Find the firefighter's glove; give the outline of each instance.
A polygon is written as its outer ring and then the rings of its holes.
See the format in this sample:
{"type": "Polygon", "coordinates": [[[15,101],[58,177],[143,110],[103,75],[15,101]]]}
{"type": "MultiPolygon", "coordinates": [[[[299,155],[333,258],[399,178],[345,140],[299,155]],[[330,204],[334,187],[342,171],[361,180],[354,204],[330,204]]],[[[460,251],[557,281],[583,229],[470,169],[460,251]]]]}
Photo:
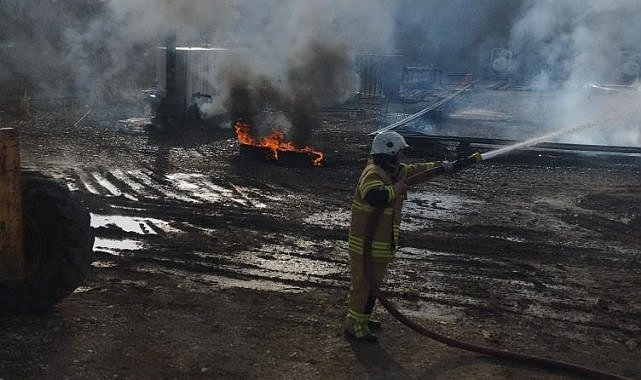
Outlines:
{"type": "Polygon", "coordinates": [[[480,152],[476,152],[469,157],[469,158],[473,160],[474,163],[479,163],[483,161],[483,158],[480,152]]]}
{"type": "Polygon", "coordinates": [[[456,170],[455,163],[453,163],[449,161],[444,161],[442,162],[442,166],[443,168],[445,173],[451,173],[455,171],[456,170]]]}
{"type": "Polygon", "coordinates": [[[477,152],[467,157],[457,160],[453,162],[455,169],[458,170],[476,163],[483,161],[483,159],[480,153],[478,152],[477,152]]]}

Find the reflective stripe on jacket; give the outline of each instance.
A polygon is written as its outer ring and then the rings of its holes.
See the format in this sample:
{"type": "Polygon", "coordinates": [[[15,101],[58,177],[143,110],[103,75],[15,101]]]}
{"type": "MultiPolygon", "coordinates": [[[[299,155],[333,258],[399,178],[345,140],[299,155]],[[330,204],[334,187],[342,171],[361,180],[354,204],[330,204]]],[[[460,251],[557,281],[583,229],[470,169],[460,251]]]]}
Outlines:
{"type": "Polygon", "coordinates": [[[408,165],[401,164],[396,179],[382,168],[374,164],[371,158],[360,176],[352,202],[351,221],[348,244],[349,251],[363,255],[364,238],[366,225],[372,216],[374,209],[364,198],[368,191],[374,189],[388,191],[388,202],[385,206],[373,236],[372,247],[372,257],[380,260],[391,259],[394,255],[395,249],[398,245],[401,219],[401,211],[405,197],[395,193],[394,188],[396,181],[404,179],[417,173],[440,165],[440,162],[431,162],[408,165]]]}

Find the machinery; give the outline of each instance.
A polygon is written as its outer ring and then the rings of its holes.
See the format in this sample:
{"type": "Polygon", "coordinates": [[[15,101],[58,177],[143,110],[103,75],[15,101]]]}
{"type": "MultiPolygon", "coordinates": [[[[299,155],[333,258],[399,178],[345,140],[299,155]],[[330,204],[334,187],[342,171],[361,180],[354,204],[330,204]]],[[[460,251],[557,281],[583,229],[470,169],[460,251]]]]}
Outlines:
{"type": "Polygon", "coordinates": [[[23,311],[41,310],[52,306],[74,291],[86,278],[90,265],[94,238],[90,224],[90,216],[64,184],[33,169],[24,169],[20,167],[18,136],[16,129],[0,129],[0,310],[23,311]]]}
{"type": "Polygon", "coordinates": [[[220,57],[230,53],[228,49],[205,46],[196,47],[188,46],[176,46],[176,37],[174,33],[167,40],[167,45],[156,49],[156,79],[157,89],[150,91],[149,99],[151,107],[155,114],[151,124],[157,129],[164,132],[177,131],[177,127],[189,124],[198,124],[201,119],[207,118],[203,109],[209,106],[216,91],[213,85],[217,67],[220,63],[220,57]]]}

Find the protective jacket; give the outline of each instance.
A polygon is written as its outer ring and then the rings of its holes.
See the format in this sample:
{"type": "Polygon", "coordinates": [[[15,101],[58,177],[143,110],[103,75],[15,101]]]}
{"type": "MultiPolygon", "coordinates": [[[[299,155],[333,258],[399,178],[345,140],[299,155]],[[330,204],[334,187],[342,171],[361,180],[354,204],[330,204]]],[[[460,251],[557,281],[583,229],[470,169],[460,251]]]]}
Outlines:
{"type": "Polygon", "coordinates": [[[405,198],[405,194],[395,194],[394,184],[419,172],[439,166],[442,163],[437,161],[410,165],[401,163],[395,173],[390,173],[377,165],[370,158],[359,179],[352,202],[352,215],[349,236],[348,248],[350,253],[363,254],[364,238],[366,226],[372,215],[375,208],[364,199],[370,190],[383,190],[388,193],[387,202],[374,233],[372,243],[372,257],[374,261],[389,261],[394,255],[398,243],[401,219],[401,211],[405,198]]]}

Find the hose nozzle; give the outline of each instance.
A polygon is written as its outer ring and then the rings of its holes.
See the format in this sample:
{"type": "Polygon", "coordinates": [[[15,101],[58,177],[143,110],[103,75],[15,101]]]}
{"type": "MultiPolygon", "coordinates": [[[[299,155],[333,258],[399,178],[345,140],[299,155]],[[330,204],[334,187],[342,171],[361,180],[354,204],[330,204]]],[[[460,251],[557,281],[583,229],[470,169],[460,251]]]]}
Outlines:
{"type": "Polygon", "coordinates": [[[469,156],[470,160],[471,158],[475,163],[479,163],[483,161],[483,158],[480,152],[476,152],[469,156]]]}

